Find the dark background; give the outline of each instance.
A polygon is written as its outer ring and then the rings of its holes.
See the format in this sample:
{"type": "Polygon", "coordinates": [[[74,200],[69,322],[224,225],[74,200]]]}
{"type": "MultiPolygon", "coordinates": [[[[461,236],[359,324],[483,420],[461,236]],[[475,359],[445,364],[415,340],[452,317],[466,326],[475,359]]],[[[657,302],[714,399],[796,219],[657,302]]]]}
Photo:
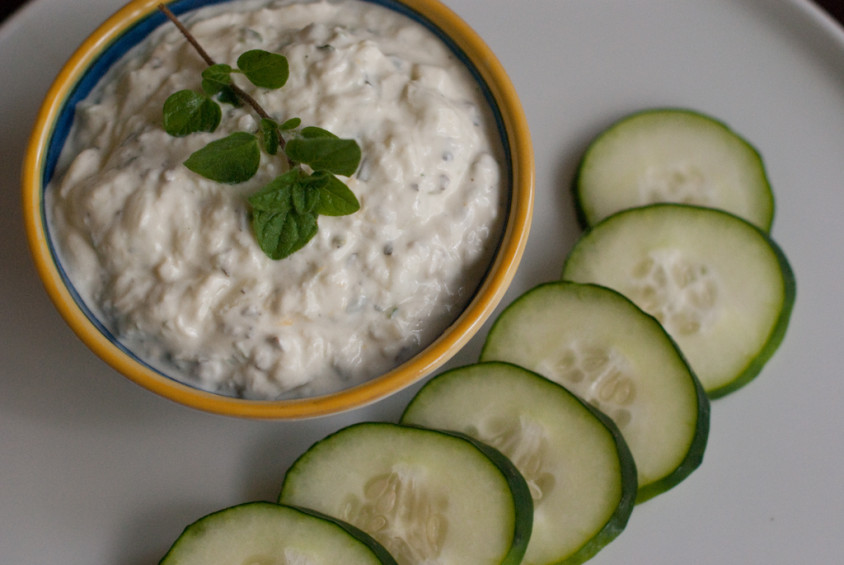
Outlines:
{"type": "MultiPolygon", "coordinates": [[[[822,7],[840,23],[844,24],[844,0],[814,0],[816,4],[822,7]]],[[[25,0],[0,0],[0,22],[13,12],[21,5],[25,3],[25,0]]]]}
{"type": "Polygon", "coordinates": [[[844,0],[816,0],[816,3],[822,7],[840,23],[844,23],[844,0]]]}

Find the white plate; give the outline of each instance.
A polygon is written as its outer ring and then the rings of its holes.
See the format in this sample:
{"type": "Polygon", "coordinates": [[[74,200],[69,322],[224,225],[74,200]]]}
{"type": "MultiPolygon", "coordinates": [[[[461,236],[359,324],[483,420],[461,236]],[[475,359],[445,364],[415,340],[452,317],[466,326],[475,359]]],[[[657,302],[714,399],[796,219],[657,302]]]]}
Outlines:
{"type": "MultiPolygon", "coordinates": [[[[841,288],[844,272],[840,243],[844,235],[844,32],[810,3],[797,0],[483,0],[449,0],[449,4],[486,38],[509,72],[526,108],[536,148],[537,213],[525,260],[505,303],[528,287],[556,277],[577,230],[567,189],[578,155],[592,135],[624,113],[654,105],[689,106],[722,118],[757,145],[767,162],[778,204],[773,233],[791,260],[798,279],[798,297],[786,340],[759,378],[737,393],[713,403],[710,442],[702,467],[680,486],[636,508],[625,532],[591,562],[598,564],[836,563],[844,552],[844,439],[844,396],[841,288]]],[[[240,421],[192,411],[165,401],[117,376],[74,338],[46,298],[31,266],[20,222],[17,180],[24,142],[41,98],[56,71],[82,38],[117,7],[121,0],[36,0],[0,28],[0,110],[4,121],[0,139],[0,256],[5,262],[0,280],[0,554],[4,563],[50,565],[147,564],[156,562],[186,524],[208,512],[245,500],[275,498],[284,470],[307,446],[327,432],[357,420],[394,418],[414,389],[363,410],[332,418],[294,423],[240,421]]],[[[484,331],[454,363],[471,362],[484,331]]]]}

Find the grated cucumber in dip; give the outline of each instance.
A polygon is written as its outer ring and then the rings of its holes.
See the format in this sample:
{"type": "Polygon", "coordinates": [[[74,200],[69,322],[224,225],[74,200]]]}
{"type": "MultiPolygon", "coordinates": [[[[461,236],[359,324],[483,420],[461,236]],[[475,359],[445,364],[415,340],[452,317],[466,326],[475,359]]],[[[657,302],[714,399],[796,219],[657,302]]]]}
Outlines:
{"type": "Polygon", "coordinates": [[[505,199],[503,153],[484,95],[461,61],[429,29],[389,9],[358,0],[298,3],[236,0],[180,16],[215,61],[233,64],[239,54],[253,48],[282,53],[290,62],[290,79],[280,91],[253,91],[260,104],[281,121],[293,117],[358,142],[364,157],[356,174],[345,180],[362,205],[352,216],[320,217],[320,230],[305,248],[280,261],[272,261],[261,251],[250,228],[247,196],[282,172],[283,160],[264,159],[257,175],[241,185],[222,185],[194,174],[181,164],[193,151],[234,130],[256,131],[258,124],[247,108],[228,108],[216,133],[173,138],[161,126],[163,100],[180,89],[198,89],[203,62],[173,25],[163,25],[112,68],[87,98],[77,106],[75,121],[47,194],[50,233],[70,280],[88,306],[127,348],[151,365],[191,385],[227,395],[263,399],[303,397],[336,391],[362,382],[399,364],[429,344],[458,316],[477,288],[500,238],[505,199]]]}

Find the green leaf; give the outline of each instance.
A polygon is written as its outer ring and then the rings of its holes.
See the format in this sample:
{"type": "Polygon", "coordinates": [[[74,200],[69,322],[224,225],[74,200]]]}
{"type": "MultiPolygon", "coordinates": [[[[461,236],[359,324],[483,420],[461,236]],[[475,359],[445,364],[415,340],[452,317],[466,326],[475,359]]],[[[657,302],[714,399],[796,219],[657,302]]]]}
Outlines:
{"type": "Polygon", "coordinates": [[[289,74],[288,60],[282,55],[257,49],[242,53],[237,61],[237,66],[253,84],[260,87],[274,89],[281,88],[287,81],[289,74]]]}
{"type": "Polygon", "coordinates": [[[217,94],[217,98],[220,102],[229,104],[235,107],[241,107],[243,103],[240,97],[235,93],[234,89],[229,86],[223,86],[217,94]]]}
{"type": "MultiPolygon", "coordinates": [[[[255,235],[261,248],[267,255],[276,260],[286,257],[304,246],[318,232],[316,208],[320,199],[319,194],[309,176],[300,168],[295,168],[277,177],[247,199],[252,207],[252,224],[255,235]]],[[[323,181],[319,178],[316,184],[323,181]]]]}
{"type": "Polygon", "coordinates": [[[205,177],[215,181],[230,184],[240,183],[249,179],[257,172],[260,162],[260,151],[257,136],[244,132],[235,132],[224,138],[210,143],[206,146],[192,154],[184,163],[189,169],[205,177]]]}
{"type": "Polygon", "coordinates": [[[301,134],[303,138],[310,139],[326,138],[331,139],[340,139],[336,135],[329,131],[315,126],[310,126],[302,129],[301,134]]]}
{"type": "Polygon", "coordinates": [[[189,90],[181,90],[169,96],[163,106],[163,121],[165,131],[172,136],[181,137],[200,131],[213,132],[220,123],[222,113],[218,104],[202,94],[189,90]]]}
{"type": "Polygon", "coordinates": [[[281,130],[285,131],[294,129],[298,127],[301,123],[301,118],[296,117],[288,119],[279,126],[281,130]]]}
{"type": "Polygon", "coordinates": [[[316,209],[317,214],[332,216],[339,216],[351,214],[360,209],[360,203],[349,187],[334,175],[326,172],[316,172],[313,176],[324,176],[327,181],[317,188],[317,192],[319,195],[319,203],[316,209]]]}
{"type": "Polygon", "coordinates": [[[305,182],[300,182],[292,186],[292,200],[294,208],[299,214],[313,213],[320,202],[320,193],[316,188],[305,182]]]}
{"type": "Polygon", "coordinates": [[[286,150],[287,156],[294,161],[306,164],[316,171],[323,170],[336,174],[351,176],[357,170],[361,157],[361,151],[357,143],[350,139],[341,139],[327,131],[317,127],[309,127],[301,130],[300,137],[294,138],[287,142],[286,150]]]}
{"type": "Polygon", "coordinates": [[[217,64],[206,67],[202,72],[202,89],[210,96],[217,94],[226,87],[232,84],[231,74],[232,70],[231,66],[224,64],[217,64]]]}
{"type": "Polygon", "coordinates": [[[277,177],[257,192],[251,195],[248,200],[253,209],[261,211],[285,211],[292,206],[291,193],[292,186],[300,180],[301,170],[297,168],[289,171],[277,177]]]}
{"type": "Polygon", "coordinates": [[[260,247],[271,258],[275,260],[283,259],[306,245],[318,231],[317,216],[312,213],[299,214],[292,208],[286,211],[253,211],[253,228],[260,247]]]}
{"type": "Polygon", "coordinates": [[[278,124],[275,121],[268,118],[262,118],[260,124],[260,128],[265,150],[268,154],[273,155],[277,154],[281,140],[281,135],[278,124]]]}

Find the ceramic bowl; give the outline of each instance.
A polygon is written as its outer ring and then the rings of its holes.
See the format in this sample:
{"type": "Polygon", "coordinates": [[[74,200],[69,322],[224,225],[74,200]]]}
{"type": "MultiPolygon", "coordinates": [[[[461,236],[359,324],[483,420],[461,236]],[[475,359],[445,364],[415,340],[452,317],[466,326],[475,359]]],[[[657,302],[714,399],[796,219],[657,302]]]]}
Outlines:
{"type": "MultiPolygon", "coordinates": [[[[405,14],[433,30],[471,70],[488,97],[504,144],[509,178],[509,197],[505,228],[493,260],[482,283],[464,311],[433,343],[399,366],[360,385],[336,393],[294,400],[247,400],[199,390],[149,366],[121,344],[83,302],[68,279],[54,247],[45,214],[45,192],[72,122],[75,105],[82,100],[114,62],[166,20],[157,8],[160,0],[135,0],[128,3],[91,34],[65,64],[48,93],[36,121],[23,166],[23,201],[27,234],[37,270],[50,297],[66,322],[88,347],[121,374],[153,392],[181,404],[209,412],[247,418],[290,419],[322,416],[360,407],[386,397],[426,377],[454,356],[477,332],[501,300],[516,271],[527,239],[532,215],[534,188],[533,152],[525,116],[513,86],[492,51],[472,29],[444,5],[434,0],[377,0],[377,3],[405,14]]],[[[222,0],[175,0],[167,4],[176,15],[222,0]]]]}

